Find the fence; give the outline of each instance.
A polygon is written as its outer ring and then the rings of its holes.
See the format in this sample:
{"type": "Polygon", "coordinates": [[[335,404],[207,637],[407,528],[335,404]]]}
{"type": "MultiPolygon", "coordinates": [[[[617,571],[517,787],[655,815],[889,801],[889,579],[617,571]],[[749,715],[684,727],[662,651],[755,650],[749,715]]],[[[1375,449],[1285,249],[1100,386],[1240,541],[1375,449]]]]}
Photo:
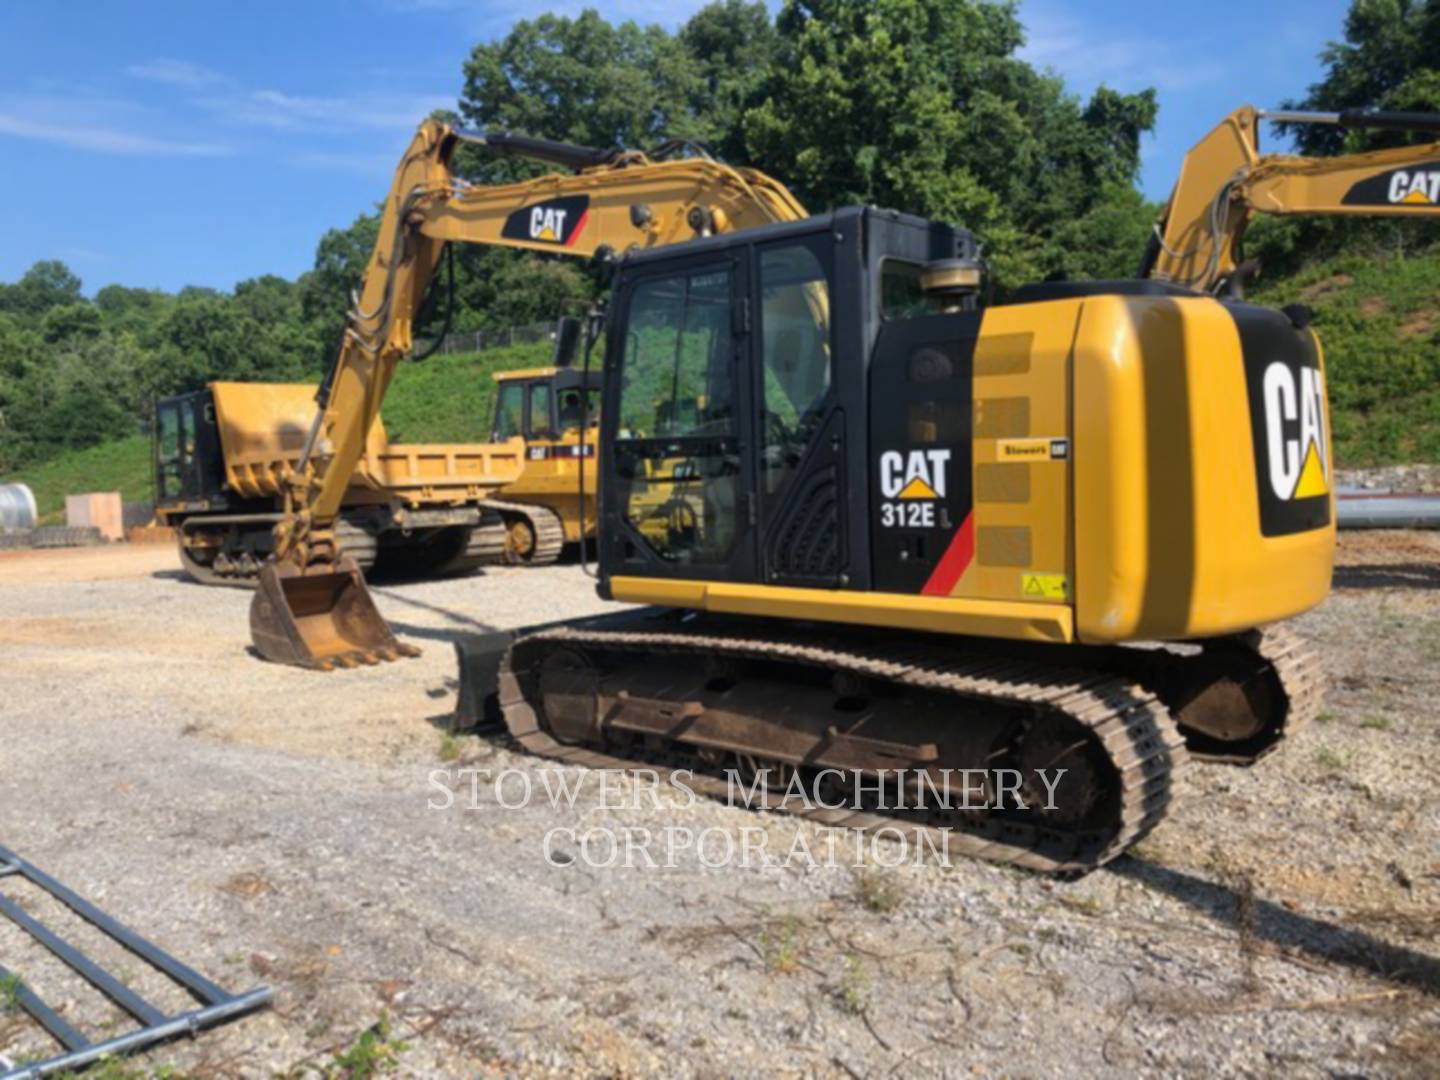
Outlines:
{"type": "MultiPolygon", "coordinates": [[[[554,341],[556,323],[552,320],[532,324],[503,328],[451,333],[444,338],[436,352],[447,355],[456,353],[477,352],[514,345],[554,341]]],[[[431,342],[417,341],[415,347],[417,354],[428,350],[431,342]]]]}

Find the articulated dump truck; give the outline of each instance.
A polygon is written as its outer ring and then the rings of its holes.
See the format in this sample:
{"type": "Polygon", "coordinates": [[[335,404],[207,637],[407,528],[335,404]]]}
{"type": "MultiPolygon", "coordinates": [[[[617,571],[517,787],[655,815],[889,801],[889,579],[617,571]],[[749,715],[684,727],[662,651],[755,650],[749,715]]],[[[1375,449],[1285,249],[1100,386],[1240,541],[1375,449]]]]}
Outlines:
{"type": "MultiPolygon", "coordinates": [[[[593,444],[580,439],[573,401],[582,378],[578,372],[546,368],[497,375],[500,383],[492,444],[410,444],[390,442],[378,416],[368,432],[364,453],[345,494],[336,531],[345,551],[367,572],[377,565],[417,576],[446,576],[469,572],[485,564],[542,564],[555,561],[565,544],[582,538],[577,471],[593,444]]],[[[176,530],[181,566],[192,579],[204,584],[253,586],[259,569],[274,547],[273,528],[284,512],[282,477],[298,463],[314,412],[315,386],[301,384],[215,382],[202,390],[161,400],[156,407],[154,461],[158,518],[176,530]]]]}

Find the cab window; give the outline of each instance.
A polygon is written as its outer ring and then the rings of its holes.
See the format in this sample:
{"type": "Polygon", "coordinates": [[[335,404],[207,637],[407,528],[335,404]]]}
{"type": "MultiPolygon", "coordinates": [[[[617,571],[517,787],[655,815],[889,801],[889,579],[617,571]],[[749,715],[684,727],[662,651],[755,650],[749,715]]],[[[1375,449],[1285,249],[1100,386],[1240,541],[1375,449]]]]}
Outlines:
{"type": "Polygon", "coordinates": [[[550,438],[554,436],[550,405],[551,397],[550,386],[547,382],[531,383],[529,387],[529,437],[534,438],[550,438]]]}
{"type": "Polygon", "coordinates": [[[922,282],[923,266],[894,259],[885,259],[881,267],[881,299],[882,317],[888,321],[910,319],[938,313],[941,309],[936,299],[925,292],[922,282]]]}
{"type": "Polygon", "coordinates": [[[740,459],[736,438],[735,359],[731,335],[733,274],[725,267],[648,280],[637,285],[630,301],[627,340],[621,364],[616,457],[626,520],[659,557],[676,564],[701,567],[723,564],[739,540],[740,459]]]}
{"type": "Polygon", "coordinates": [[[812,239],[762,249],[759,260],[760,312],[763,393],[761,473],[766,496],[778,492],[798,466],[818,424],[831,383],[830,304],[828,273],[812,239]]]}
{"type": "Polygon", "coordinates": [[[559,424],[562,431],[573,431],[579,429],[583,418],[592,428],[599,423],[600,395],[598,389],[593,388],[586,392],[577,386],[560,391],[558,397],[558,408],[559,424]]]}
{"type": "Polygon", "coordinates": [[[493,441],[499,442],[523,435],[523,387],[517,383],[506,383],[501,386],[497,399],[495,425],[493,433],[493,441]]]}

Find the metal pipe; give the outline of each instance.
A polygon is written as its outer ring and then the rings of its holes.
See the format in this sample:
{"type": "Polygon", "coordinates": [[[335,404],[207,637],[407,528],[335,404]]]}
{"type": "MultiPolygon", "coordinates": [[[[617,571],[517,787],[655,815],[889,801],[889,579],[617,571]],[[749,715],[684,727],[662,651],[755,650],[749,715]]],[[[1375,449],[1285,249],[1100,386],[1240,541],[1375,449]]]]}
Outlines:
{"type": "Polygon", "coordinates": [[[456,129],[453,134],[460,141],[485,147],[500,156],[513,156],[551,163],[578,170],[609,164],[623,152],[620,148],[603,149],[507,132],[474,131],[456,129]]]}
{"type": "Polygon", "coordinates": [[[189,532],[194,527],[240,524],[273,524],[282,520],[284,515],[278,512],[233,515],[217,515],[211,516],[197,515],[186,518],[179,526],[181,532],[189,532]]]}
{"type": "Polygon", "coordinates": [[[0,978],[13,988],[15,1002],[24,1012],[35,1020],[68,1051],[78,1051],[87,1048],[90,1044],[83,1034],[63,1019],[41,999],[17,976],[0,964],[0,978]]]}
{"type": "Polygon", "coordinates": [[[1342,529],[1440,529],[1440,494],[1402,496],[1392,495],[1373,497],[1341,497],[1337,499],[1337,526],[1342,529]]]}
{"type": "Polygon", "coordinates": [[[8,897],[0,896],[0,911],[78,975],[148,1028],[164,1022],[166,1016],[123,982],[81,953],[67,941],[46,927],[8,897]]]}
{"type": "Polygon", "coordinates": [[[1280,123],[1303,123],[1337,125],[1341,123],[1341,114],[1337,112],[1327,112],[1284,110],[1258,110],[1257,115],[1259,119],[1280,123]]]}
{"type": "Polygon", "coordinates": [[[1337,112],[1321,112],[1286,110],[1259,110],[1256,115],[1261,119],[1278,123],[1331,125],[1359,129],[1440,132],[1440,114],[1433,113],[1349,109],[1337,112]]]}
{"type": "Polygon", "coordinates": [[[134,931],[120,923],[41,870],[0,845],[0,861],[17,865],[23,876],[58,900],[82,919],[94,926],[128,950],[188,989],[191,993],[210,1003],[227,1000],[231,996],[216,984],[161,950],[134,931]]]}
{"type": "Polygon", "coordinates": [[[38,520],[38,510],[33,493],[27,485],[22,483],[0,485],[0,530],[25,530],[35,528],[38,520]]]}
{"type": "Polygon", "coordinates": [[[44,1077],[74,1071],[108,1056],[117,1056],[146,1047],[182,1034],[192,1034],[232,1017],[260,1008],[272,1000],[273,990],[264,987],[208,1007],[183,1014],[156,1026],[143,1029],[34,1065],[23,1066],[0,1075],[0,1080],[40,1080],[44,1077]]]}

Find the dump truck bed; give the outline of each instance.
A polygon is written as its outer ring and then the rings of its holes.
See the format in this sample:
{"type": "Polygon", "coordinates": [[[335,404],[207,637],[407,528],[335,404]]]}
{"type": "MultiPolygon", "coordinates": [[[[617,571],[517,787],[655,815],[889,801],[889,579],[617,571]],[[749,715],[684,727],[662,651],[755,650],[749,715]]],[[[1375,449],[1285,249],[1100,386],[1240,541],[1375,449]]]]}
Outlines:
{"type": "MultiPolygon", "coordinates": [[[[367,438],[366,449],[351,485],[352,495],[367,491],[382,496],[394,496],[413,506],[457,504],[482,500],[519,477],[524,467],[524,440],[519,438],[500,444],[408,444],[390,443],[378,416],[367,438]]],[[[315,413],[315,387],[307,384],[215,382],[212,386],[228,486],[238,494],[250,498],[279,496],[282,472],[297,465],[315,413]]]]}

